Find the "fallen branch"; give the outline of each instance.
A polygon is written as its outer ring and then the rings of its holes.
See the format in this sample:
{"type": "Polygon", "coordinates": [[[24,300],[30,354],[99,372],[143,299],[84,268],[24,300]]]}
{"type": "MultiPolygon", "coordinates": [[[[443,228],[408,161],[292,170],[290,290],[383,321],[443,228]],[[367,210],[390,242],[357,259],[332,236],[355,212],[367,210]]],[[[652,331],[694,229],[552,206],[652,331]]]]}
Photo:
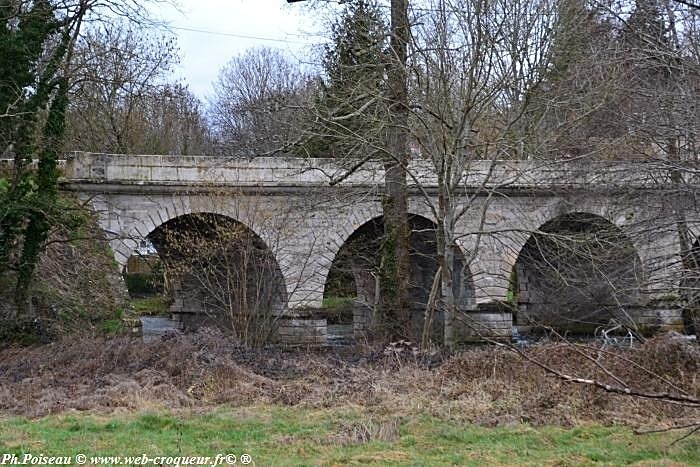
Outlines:
{"type": "Polygon", "coordinates": [[[517,347],[509,343],[502,342],[483,336],[480,331],[465,321],[466,324],[472,328],[483,341],[488,342],[496,346],[505,348],[516,353],[525,360],[537,366],[546,372],[564,381],[596,387],[606,392],[645,399],[656,400],[662,402],[681,405],[693,408],[700,408],[700,399],[691,395],[683,394],[676,394],[668,392],[648,392],[622,385],[608,384],[595,379],[585,378],[578,377],[566,374],[532,357],[517,347]]]}
{"type": "Polygon", "coordinates": [[[657,400],[664,402],[678,403],[685,406],[696,408],[700,408],[700,399],[691,396],[666,392],[655,393],[653,392],[647,392],[627,387],[623,387],[604,383],[595,379],[582,378],[568,375],[558,370],[531,357],[520,349],[512,345],[500,342],[489,340],[496,345],[507,348],[517,353],[523,358],[529,362],[539,367],[548,373],[555,376],[564,381],[593,386],[610,393],[625,395],[646,399],[657,400]]]}

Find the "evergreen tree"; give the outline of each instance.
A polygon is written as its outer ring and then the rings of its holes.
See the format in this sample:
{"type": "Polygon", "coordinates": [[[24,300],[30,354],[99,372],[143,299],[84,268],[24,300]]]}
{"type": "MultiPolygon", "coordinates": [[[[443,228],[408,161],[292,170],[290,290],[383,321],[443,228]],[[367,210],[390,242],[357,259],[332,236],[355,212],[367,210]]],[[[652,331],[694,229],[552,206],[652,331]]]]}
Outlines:
{"type": "Polygon", "coordinates": [[[620,136],[625,133],[624,127],[616,117],[616,112],[624,97],[619,88],[619,75],[617,67],[616,37],[614,28],[598,5],[584,0],[564,0],[558,4],[549,66],[541,85],[531,97],[533,104],[522,126],[531,132],[528,141],[530,145],[524,152],[531,156],[562,157],[596,153],[596,142],[620,136]]]}
{"type": "Polygon", "coordinates": [[[655,51],[661,46],[668,46],[670,42],[668,35],[668,29],[662,16],[659,4],[657,0],[636,0],[634,9],[629,18],[623,26],[622,35],[623,40],[629,48],[639,52],[648,51],[655,51]]]}
{"type": "Polygon", "coordinates": [[[620,41],[620,49],[624,59],[622,69],[625,75],[625,102],[620,106],[618,120],[624,123],[627,130],[638,142],[638,156],[647,157],[658,155],[658,148],[672,158],[676,152],[677,138],[683,131],[687,102],[696,99],[696,74],[685,69],[682,53],[673,45],[668,19],[663,12],[668,11],[656,0],[637,0],[633,11],[621,28],[620,41]]]}
{"type": "Polygon", "coordinates": [[[388,62],[388,26],[378,6],[373,0],[359,0],[348,4],[344,12],[331,29],[331,43],[325,47],[322,63],[326,78],[321,84],[315,110],[315,123],[310,147],[314,155],[351,158],[358,154],[369,155],[380,145],[381,131],[386,121],[381,108],[387,108],[384,102],[386,66],[388,62]]]}

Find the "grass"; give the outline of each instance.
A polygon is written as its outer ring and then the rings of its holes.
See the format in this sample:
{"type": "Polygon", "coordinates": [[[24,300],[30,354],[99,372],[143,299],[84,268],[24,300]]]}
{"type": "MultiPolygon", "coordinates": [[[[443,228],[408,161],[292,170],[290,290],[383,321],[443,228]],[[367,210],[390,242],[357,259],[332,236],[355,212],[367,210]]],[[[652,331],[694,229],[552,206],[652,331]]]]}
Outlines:
{"type": "Polygon", "coordinates": [[[118,334],[124,331],[124,324],[121,318],[117,318],[113,319],[108,319],[104,320],[101,324],[102,330],[105,334],[118,334]]]}
{"type": "Polygon", "coordinates": [[[330,296],[324,298],[322,302],[322,306],[324,310],[324,314],[329,324],[352,324],[353,316],[353,308],[352,306],[355,299],[351,297],[330,296]]]}
{"type": "Polygon", "coordinates": [[[489,428],[467,425],[426,415],[396,418],[369,415],[351,407],[328,409],[306,409],[298,407],[262,406],[233,409],[219,408],[204,412],[132,413],[105,416],[78,413],[52,416],[30,421],[23,418],[0,418],[0,452],[20,455],[26,453],[67,456],[82,453],[89,455],[214,456],[218,453],[250,454],[257,465],[515,465],[612,465],[633,464],[656,465],[700,465],[700,444],[696,436],[671,445],[680,433],[670,432],[639,436],[633,434],[629,428],[586,425],[570,429],[521,425],[499,428],[489,428]]]}
{"type": "Polygon", "coordinates": [[[322,308],[331,308],[348,307],[352,306],[354,299],[353,297],[343,297],[332,296],[328,297],[324,297],[322,303],[322,308]]]}
{"type": "Polygon", "coordinates": [[[167,315],[168,311],[167,305],[163,296],[159,295],[154,296],[150,296],[142,298],[134,298],[131,300],[135,310],[140,315],[167,315]]]}
{"type": "Polygon", "coordinates": [[[101,323],[102,331],[107,334],[118,334],[124,331],[123,310],[116,310],[115,314],[110,318],[104,319],[101,323]]]}

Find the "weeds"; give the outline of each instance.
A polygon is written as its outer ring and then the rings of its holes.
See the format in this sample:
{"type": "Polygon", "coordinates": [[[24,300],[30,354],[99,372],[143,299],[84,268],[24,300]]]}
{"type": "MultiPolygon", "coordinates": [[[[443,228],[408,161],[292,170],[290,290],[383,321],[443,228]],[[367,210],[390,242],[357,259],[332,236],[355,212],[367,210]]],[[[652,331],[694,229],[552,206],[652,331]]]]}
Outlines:
{"type": "MultiPolygon", "coordinates": [[[[217,406],[247,407],[267,404],[315,409],[348,406],[364,409],[371,418],[363,425],[349,425],[345,437],[359,441],[391,438],[381,423],[421,413],[457,423],[474,423],[485,426],[508,426],[521,423],[572,426],[582,423],[623,424],[637,428],[676,425],[697,420],[697,409],[615,395],[554,379],[513,353],[493,347],[475,347],[450,357],[425,361],[409,352],[406,357],[380,349],[359,349],[304,351],[275,348],[247,349],[214,330],[203,330],[194,334],[167,337],[147,344],[127,337],[100,338],[0,350],[0,411],[32,418],[73,409],[94,411],[170,409],[217,406]]],[[[698,345],[658,338],[649,340],[638,349],[620,349],[601,354],[600,360],[617,375],[648,390],[655,390],[665,379],[694,396],[700,392],[698,345]],[[656,378],[641,368],[650,367],[656,378]]],[[[527,350],[533,357],[572,373],[605,378],[596,365],[561,343],[538,344],[527,350]]]]}

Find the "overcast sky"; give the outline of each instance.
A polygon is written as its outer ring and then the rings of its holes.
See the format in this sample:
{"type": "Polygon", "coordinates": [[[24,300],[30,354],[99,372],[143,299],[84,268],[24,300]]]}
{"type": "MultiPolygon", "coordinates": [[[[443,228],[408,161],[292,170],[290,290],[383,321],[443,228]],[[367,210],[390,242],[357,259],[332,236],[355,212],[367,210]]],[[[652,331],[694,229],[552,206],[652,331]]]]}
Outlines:
{"type": "Polygon", "coordinates": [[[302,62],[309,62],[311,55],[311,44],[322,42],[319,32],[322,28],[317,12],[311,13],[308,5],[297,3],[288,4],[285,0],[179,0],[181,12],[171,7],[159,6],[155,12],[157,16],[168,22],[177,36],[181,59],[178,75],[190,84],[190,89],[202,100],[211,94],[212,84],[224,64],[233,56],[255,46],[268,46],[282,49],[302,62]]]}

